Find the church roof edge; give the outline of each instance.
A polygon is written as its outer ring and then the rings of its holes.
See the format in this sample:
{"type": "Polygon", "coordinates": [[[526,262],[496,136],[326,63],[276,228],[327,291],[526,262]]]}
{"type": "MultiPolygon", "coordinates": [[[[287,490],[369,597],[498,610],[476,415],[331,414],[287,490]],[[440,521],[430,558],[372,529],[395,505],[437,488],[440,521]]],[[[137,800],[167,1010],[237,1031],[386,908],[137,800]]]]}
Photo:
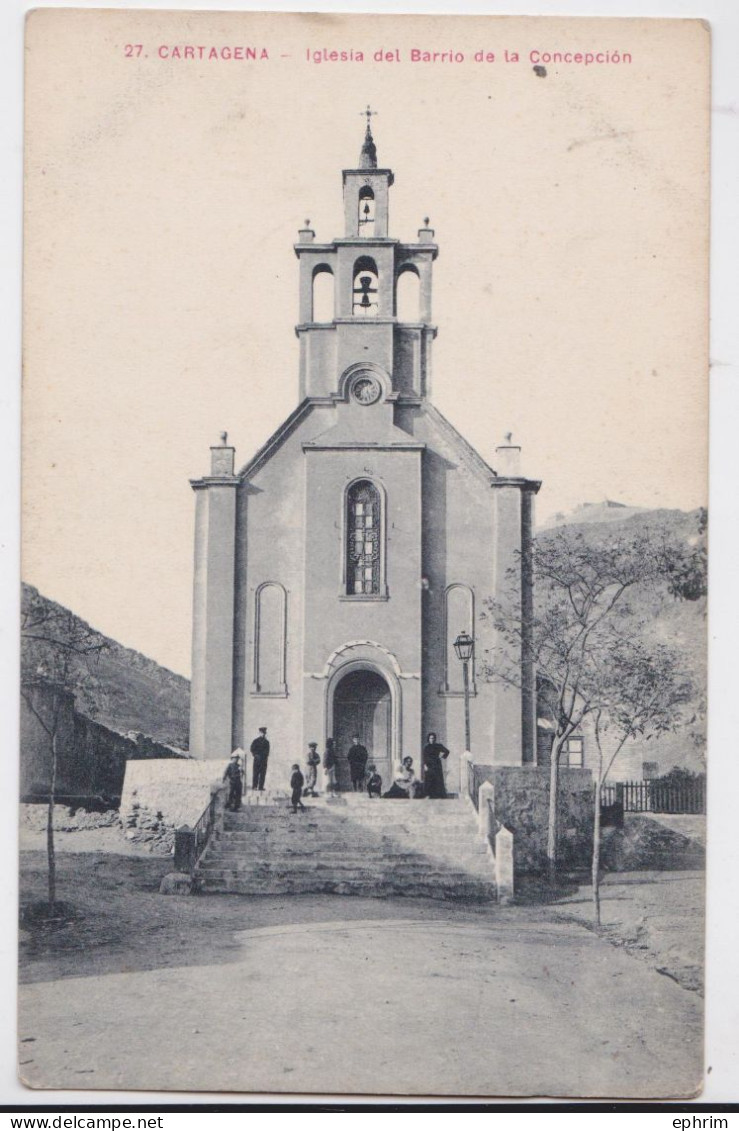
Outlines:
{"type": "Polygon", "coordinates": [[[497,473],[482,457],[457,429],[440,411],[431,401],[426,400],[423,406],[425,411],[446,433],[451,442],[460,447],[476,471],[480,474],[491,484],[498,479],[497,473]]]}
{"type": "Polygon", "coordinates": [[[237,473],[237,477],[241,482],[261,467],[273,452],[290,434],[311,409],[313,402],[311,398],[305,398],[272,434],[268,439],[240,469],[237,473]]]}

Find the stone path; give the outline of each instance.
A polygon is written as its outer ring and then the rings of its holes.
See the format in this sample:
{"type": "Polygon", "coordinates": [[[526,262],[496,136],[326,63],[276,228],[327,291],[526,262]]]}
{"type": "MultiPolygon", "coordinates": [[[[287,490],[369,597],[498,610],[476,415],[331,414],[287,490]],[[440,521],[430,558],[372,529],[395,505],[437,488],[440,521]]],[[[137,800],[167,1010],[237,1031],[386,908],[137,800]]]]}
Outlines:
{"type": "Polygon", "coordinates": [[[532,922],[523,908],[471,922],[456,920],[440,908],[438,917],[416,914],[410,903],[406,919],[382,918],[383,902],[377,902],[377,918],[275,925],[238,932],[232,961],[47,981],[20,986],[21,1071],[25,1082],[34,1087],[119,1088],[275,1092],[468,1095],[683,1096],[695,1093],[701,1078],[701,1000],[576,924],[532,922]]]}

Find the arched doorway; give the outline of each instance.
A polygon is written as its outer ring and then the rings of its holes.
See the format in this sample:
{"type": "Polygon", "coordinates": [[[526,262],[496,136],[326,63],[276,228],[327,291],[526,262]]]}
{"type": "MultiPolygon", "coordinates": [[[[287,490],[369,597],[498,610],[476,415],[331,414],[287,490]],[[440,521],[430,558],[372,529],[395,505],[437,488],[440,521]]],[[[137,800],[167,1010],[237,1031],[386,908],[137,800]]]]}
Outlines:
{"type": "Polygon", "coordinates": [[[360,743],[366,747],[369,753],[369,764],[374,763],[383,780],[383,790],[390,787],[392,776],[392,700],[390,688],[384,678],[377,671],[361,669],[352,671],[345,675],[336,686],[333,697],[333,735],[338,756],[338,775],[340,788],[345,791],[351,788],[348,764],[346,757],[354,735],[358,735],[360,743]]]}

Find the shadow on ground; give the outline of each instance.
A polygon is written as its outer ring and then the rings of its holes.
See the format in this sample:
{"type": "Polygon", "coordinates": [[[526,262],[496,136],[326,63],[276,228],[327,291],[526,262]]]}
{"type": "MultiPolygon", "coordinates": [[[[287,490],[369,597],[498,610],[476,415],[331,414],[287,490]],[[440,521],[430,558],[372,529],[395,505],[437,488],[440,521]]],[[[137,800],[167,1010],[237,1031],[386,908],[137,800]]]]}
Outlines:
{"type": "MultiPolygon", "coordinates": [[[[244,945],[237,935],[252,928],[361,920],[397,919],[454,923],[496,922],[525,925],[569,922],[574,927],[594,931],[592,893],[586,874],[563,876],[554,892],[543,878],[524,877],[519,880],[515,905],[441,902],[414,898],[365,898],[326,894],[244,897],[236,895],[160,896],[159,881],[173,867],[171,858],[119,850],[114,830],[99,830],[111,835],[100,839],[100,850],[75,850],[77,834],[69,834],[57,856],[57,896],[72,912],[51,925],[38,918],[20,924],[20,982],[35,982],[103,974],[226,964],[237,961],[244,945]]],[[[685,872],[647,871],[605,876],[602,887],[603,926],[596,932],[686,988],[700,992],[703,962],[704,876],[701,871],[685,872]]],[[[45,900],[47,888],[46,854],[41,849],[21,852],[21,910],[45,900]]]]}
{"type": "MultiPolygon", "coordinates": [[[[57,854],[57,896],[74,911],[64,922],[45,925],[42,919],[20,924],[20,982],[50,981],[54,979],[177,967],[221,964],[235,961],[244,945],[234,937],[237,932],[266,926],[364,919],[412,919],[440,921],[473,922],[512,912],[489,904],[448,904],[426,899],[384,899],[329,895],[304,895],[245,897],[236,895],[160,896],[159,881],[172,867],[171,858],[108,852],[64,852],[57,854]]],[[[21,910],[44,899],[47,885],[46,856],[42,851],[21,852],[21,910]]]]}

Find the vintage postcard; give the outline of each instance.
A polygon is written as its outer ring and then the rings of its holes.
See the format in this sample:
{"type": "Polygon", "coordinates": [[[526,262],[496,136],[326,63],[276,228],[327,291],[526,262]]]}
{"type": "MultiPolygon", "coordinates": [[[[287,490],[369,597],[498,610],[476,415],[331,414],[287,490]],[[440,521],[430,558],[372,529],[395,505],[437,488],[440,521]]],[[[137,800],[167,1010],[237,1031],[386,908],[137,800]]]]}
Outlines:
{"type": "Polygon", "coordinates": [[[420,1096],[690,1098],[702,1090],[706,674],[708,135],[710,31],[702,20],[272,14],[38,8],[27,17],[25,192],[19,1075],[28,1088],[420,1096]]]}

